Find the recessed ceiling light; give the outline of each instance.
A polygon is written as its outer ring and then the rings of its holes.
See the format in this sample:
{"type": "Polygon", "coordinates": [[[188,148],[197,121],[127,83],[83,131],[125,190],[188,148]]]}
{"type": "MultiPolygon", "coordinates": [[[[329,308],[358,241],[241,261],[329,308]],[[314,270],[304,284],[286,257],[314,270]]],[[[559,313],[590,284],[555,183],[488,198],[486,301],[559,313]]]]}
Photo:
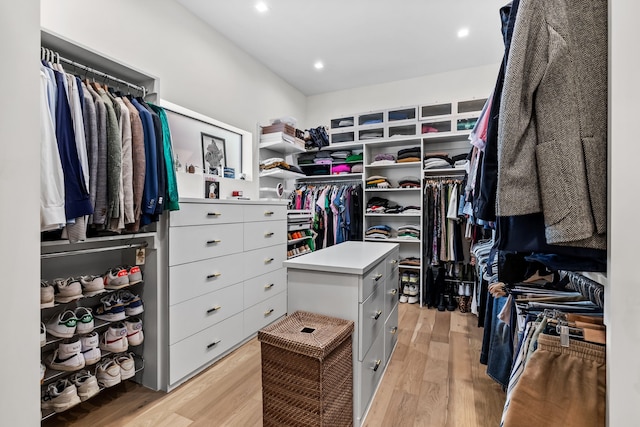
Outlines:
{"type": "Polygon", "coordinates": [[[260,2],[256,4],[255,7],[258,12],[264,13],[268,11],[268,7],[264,2],[260,2]]]}
{"type": "Polygon", "coordinates": [[[316,61],[314,64],[314,68],[317,70],[320,70],[324,68],[324,64],[320,61],[316,61]]]}
{"type": "Polygon", "coordinates": [[[457,35],[459,38],[463,38],[468,36],[469,34],[469,29],[465,27],[466,28],[462,28],[458,31],[457,35]]]}

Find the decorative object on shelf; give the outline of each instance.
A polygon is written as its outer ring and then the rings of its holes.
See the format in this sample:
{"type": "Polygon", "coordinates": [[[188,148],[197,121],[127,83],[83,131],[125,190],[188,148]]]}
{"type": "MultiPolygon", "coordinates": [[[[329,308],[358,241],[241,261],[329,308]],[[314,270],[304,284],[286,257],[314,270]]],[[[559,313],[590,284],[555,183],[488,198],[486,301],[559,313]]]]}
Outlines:
{"type": "Polygon", "coordinates": [[[226,156],[225,139],[204,133],[201,133],[203,160],[203,170],[207,173],[212,175],[223,176],[223,171],[226,165],[226,156]]]}
{"type": "Polygon", "coordinates": [[[204,197],[210,199],[219,199],[220,195],[219,183],[214,176],[209,176],[205,175],[204,179],[205,187],[204,193],[204,197]]]}

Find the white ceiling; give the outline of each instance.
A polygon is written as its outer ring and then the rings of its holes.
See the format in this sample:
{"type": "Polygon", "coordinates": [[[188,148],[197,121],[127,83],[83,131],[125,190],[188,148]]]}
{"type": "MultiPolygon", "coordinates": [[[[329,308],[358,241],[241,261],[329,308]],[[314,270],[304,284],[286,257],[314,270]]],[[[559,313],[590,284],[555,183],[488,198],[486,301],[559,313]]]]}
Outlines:
{"type": "Polygon", "coordinates": [[[499,8],[509,0],[264,0],[270,10],[261,15],[254,7],[258,0],[177,0],[184,6],[238,46],[306,95],[310,95],[438,73],[500,62],[503,50],[500,28],[499,8]],[[460,40],[456,34],[461,27],[469,27],[469,36],[460,40]],[[315,70],[313,64],[321,59],[326,67],[320,71],[315,70]]]}

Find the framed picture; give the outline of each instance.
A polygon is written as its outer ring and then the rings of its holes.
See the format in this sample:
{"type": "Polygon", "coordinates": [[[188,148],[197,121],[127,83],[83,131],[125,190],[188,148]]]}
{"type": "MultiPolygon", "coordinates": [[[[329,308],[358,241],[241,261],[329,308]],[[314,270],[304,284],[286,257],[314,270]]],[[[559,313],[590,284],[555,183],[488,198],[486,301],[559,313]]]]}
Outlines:
{"type": "Polygon", "coordinates": [[[226,154],[225,139],[220,137],[211,135],[206,133],[201,133],[202,150],[203,158],[203,169],[204,173],[219,176],[223,176],[223,171],[227,164],[226,159],[226,154]]]}
{"type": "Polygon", "coordinates": [[[219,182],[213,177],[205,176],[204,180],[205,184],[205,193],[203,197],[213,199],[219,199],[219,182]]]}

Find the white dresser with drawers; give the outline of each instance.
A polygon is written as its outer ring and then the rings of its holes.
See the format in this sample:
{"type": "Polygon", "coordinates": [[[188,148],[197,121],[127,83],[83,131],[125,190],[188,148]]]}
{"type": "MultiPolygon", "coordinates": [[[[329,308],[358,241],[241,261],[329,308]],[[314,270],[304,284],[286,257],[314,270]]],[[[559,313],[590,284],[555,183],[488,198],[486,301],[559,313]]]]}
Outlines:
{"type": "Polygon", "coordinates": [[[354,388],[354,425],[361,424],[397,342],[398,320],[398,271],[399,245],[395,243],[357,242],[346,242],[284,262],[288,277],[288,309],[291,314],[298,309],[354,321],[353,346],[354,388]]]}
{"type": "Polygon", "coordinates": [[[172,389],[236,348],[263,327],[287,314],[286,271],[282,264],[286,257],[287,230],[286,203],[265,201],[241,201],[188,199],[180,201],[180,210],[171,212],[169,220],[168,291],[168,390],[172,389]]]}

